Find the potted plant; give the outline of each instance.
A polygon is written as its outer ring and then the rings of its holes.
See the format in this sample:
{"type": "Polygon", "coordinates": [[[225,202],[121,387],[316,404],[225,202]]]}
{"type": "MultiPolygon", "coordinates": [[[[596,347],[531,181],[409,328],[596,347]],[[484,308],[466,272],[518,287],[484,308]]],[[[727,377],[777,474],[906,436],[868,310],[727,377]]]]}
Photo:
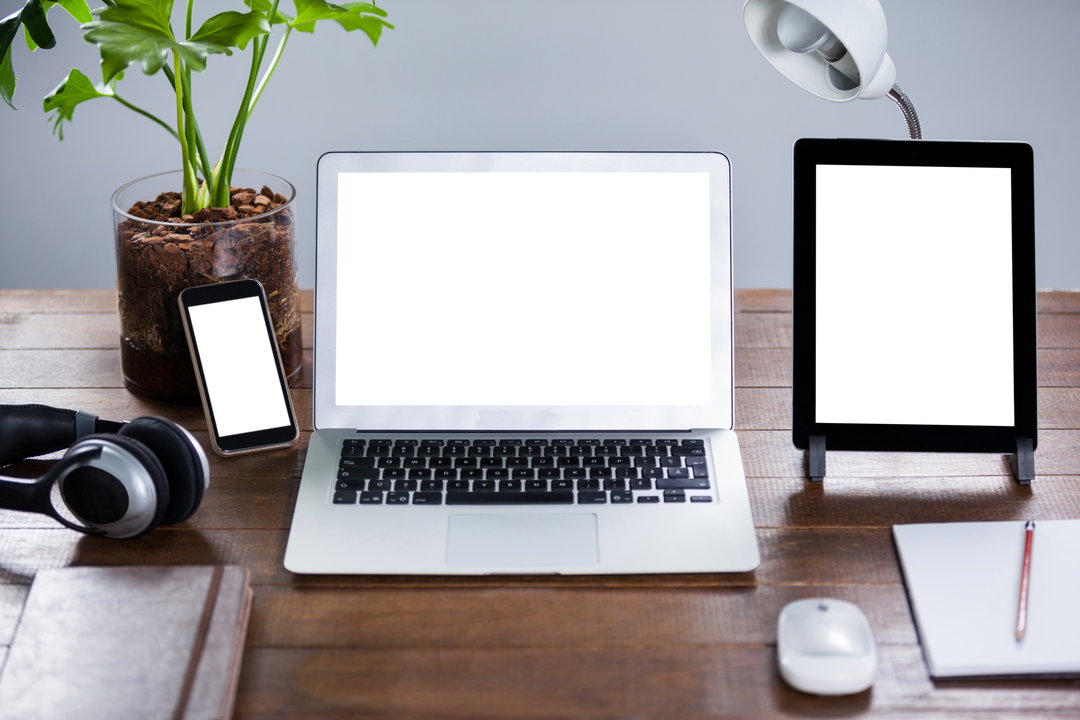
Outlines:
{"type": "Polygon", "coordinates": [[[124,186],[112,198],[115,227],[118,302],[121,327],[121,365],[126,387],[143,397],[180,404],[200,403],[176,303],[178,292],[191,285],[248,277],[262,281],[268,297],[282,359],[291,382],[298,378],[302,361],[300,313],[296,283],[292,185],[278,177],[236,169],[236,159],[245,130],[293,32],[313,32],[319,22],[333,21],[348,31],[361,30],[376,46],[387,21],[385,11],[368,2],[329,3],[324,0],[293,0],[294,15],[279,10],[279,0],[245,0],[246,12],[226,10],[193,27],[193,0],[185,2],[181,35],[172,28],[173,0],[104,0],[105,6],[91,12],[85,0],[28,0],[21,10],[0,21],[0,95],[11,106],[15,87],[10,46],[21,24],[31,49],[55,45],[45,14],[57,4],[82,23],[84,39],[99,47],[103,82],[96,84],[75,68],[43,101],[59,139],[78,105],[92,99],[111,98],[161,126],[180,145],[180,171],[149,176],[124,186]],[[191,74],[204,71],[210,54],[233,55],[236,50],[250,55],[250,69],[229,135],[219,156],[209,155],[195,114],[191,74]],[[131,63],[138,63],[146,75],[158,75],[175,103],[175,118],[162,119],[122,98],[115,89],[131,63]],[[275,27],[282,30],[272,56],[267,53],[275,27]]]}

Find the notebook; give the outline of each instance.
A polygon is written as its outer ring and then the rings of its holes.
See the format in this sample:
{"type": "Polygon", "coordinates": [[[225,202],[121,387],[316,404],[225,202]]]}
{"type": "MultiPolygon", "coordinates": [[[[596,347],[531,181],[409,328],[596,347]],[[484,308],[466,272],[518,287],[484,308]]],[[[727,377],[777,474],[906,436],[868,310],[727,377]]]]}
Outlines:
{"type": "Polygon", "coordinates": [[[285,555],[285,568],[298,573],[475,574],[522,573],[596,574],[749,571],[760,563],[734,420],[730,184],[729,160],[720,153],[340,153],[325,154],[318,163],[314,361],[314,421],[285,555]]]}
{"type": "Polygon", "coordinates": [[[1021,642],[1015,639],[1025,535],[1025,521],[919,524],[893,526],[893,532],[912,609],[931,676],[944,677],[1080,674],[1080,615],[1076,612],[1080,586],[1076,559],[1080,551],[1080,520],[1037,521],[1032,548],[1026,632],[1021,642]]]}
{"type": "Polygon", "coordinates": [[[192,567],[78,567],[39,571],[34,578],[0,678],[0,718],[19,720],[124,720],[131,717],[143,720],[223,720],[232,717],[251,604],[248,570],[239,566],[192,567]]]}

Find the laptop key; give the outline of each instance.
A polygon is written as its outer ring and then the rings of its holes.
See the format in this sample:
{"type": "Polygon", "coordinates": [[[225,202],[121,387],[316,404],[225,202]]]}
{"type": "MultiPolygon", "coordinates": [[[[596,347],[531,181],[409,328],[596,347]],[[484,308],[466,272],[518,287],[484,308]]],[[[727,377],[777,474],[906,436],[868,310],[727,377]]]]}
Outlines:
{"type": "Polygon", "coordinates": [[[383,493],[380,491],[365,491],[360,493],[360,504],[382,504],[383,500],[383,493]]]}
{"type": "Polygon", "coordinates": [[[666,479],[661,478],[656,480],[656,488],[661,490],[710,489],[709,479],[705,478],[698,478],[690,479],[686,478],[666,479]]]}
{"type": "Polygon", "coordinates": [[[543,493],[510,492],[506,493],[492,492],[477,493],[467,492],[447,492],[446,497],[446,505],[519,505],[552,504],[573,504],[573,492],[567,491],[555,491],[543,493]]]}
{"type": "Polygon", "coordinates": [[[713,497],[709,496],[695,495],[690,497],[690,501],[693,503],[708,503],[713,501],[713,497]]]}
{"type": "Polygon", "coordinates": [[[607,502],[607,493],[603,491],[578,491],[578,504],[602,504],[607,502]]]}
{"type": "Polygon", "coordinates": [[[336,490],[333,497],[333,504],[355,504],[357,499],[357,494],[356,490],[350,490],[336,490]]]}
{"type": "Polygon", "coordinates": [[[612,491],[610,494],[611,502],[614,504],[633,503],[634,501],[632,492],[628,491],[612,491]]]}
{"type": "Polygon", "coordinates": [[[436,505],[442,505],[442,492],[429,492],[421,491],[413,493],[413,504],[436,505]]]}
{"type": "Polygon", "coordinates": [[[399,492],[393,491],[386,494],[386,504],[408,504],[409,498],[409,492],[399,492]]]}
{"type": "Polygon", "coordinates": [[[665,503],[674,502],[686,502],[686,498],[685,493],[681,490],[665,490],[663,498],[665,503]]]}
{"type": "Polygon", "coordinates": [[[660,497],[655,495],[638,495],[637,498],[637,503],[642,504],[656,504],[660,502],[660,497]]]}

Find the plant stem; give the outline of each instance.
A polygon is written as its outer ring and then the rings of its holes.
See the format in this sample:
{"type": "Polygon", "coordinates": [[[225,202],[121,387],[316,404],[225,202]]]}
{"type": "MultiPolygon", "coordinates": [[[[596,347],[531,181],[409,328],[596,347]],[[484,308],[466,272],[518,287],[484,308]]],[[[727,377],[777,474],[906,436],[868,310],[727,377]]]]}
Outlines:
{"type": "MultiPolygon", "coordinates": [[[[184,104],[182,90],[182,83],[174,83],[176,88],[177,134],[181,145],[182,155],[183,182],[182,203],[182,214],[188,214],[197,210],[197,182],[195,175],[194,168],[191,163],[184,125],[184,104]]],[[[173,50],[174,75],[182,78],[183,70],[178,52],[173,50]]]]}
{"type": "Polygon", "coordinates": [[[286,26],[286,30],[284,35],[266,72],[261,80],[248,108],[247,117],[249,119],[266,85],[276,68],[292,30],[292,26],[286,26]]]}
{"type": "Polygon", "coordinates": [[[114,92],[112,97],[126,107],[146,117],[160,125],[172,135],[175,139],[179,140],[179,136],[173,128],[163,121],[152,114],[136,106],[122,98],[114,92]]]}
{"type": "Polygon", "coordinates": [[[187,124],[189,149],[197,155],[192,158],[192,165],[196,166],[201,162],[201,169],[209,189],[212,193],[213,181],[208,154],[194,114],[191,86],[191,71],[189,67],[185,67],[181,80],[181,85],[185,101],[184,111],[187,118],[187,124]]]}
{"type": "Polygon", "coordinates": [[[228,193],[236,157],[247,118],[247,111],[258,74],[266,44],[266,36],[262,38],[256,38],[252,43],[252,63],[243,99],[236,117],[224,150],[218,165],[218,175],[214,195],[211,199],[211,204],[216,207],[223,207],[229,203],[228,193]]]}
{"type": "Polygon", "coordinates": [[[194,0],[188,0],[186,10],[185,33],[185,40],[190,39],[192,32],[192,18],[193,4],[194,0]]]}

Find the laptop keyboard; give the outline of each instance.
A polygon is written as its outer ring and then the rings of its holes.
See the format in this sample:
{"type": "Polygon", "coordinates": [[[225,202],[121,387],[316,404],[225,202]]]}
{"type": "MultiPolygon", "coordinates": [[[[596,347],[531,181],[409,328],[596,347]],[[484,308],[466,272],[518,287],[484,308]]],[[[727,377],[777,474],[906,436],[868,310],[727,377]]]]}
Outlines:
{"type": "Polygon", "coordinates": [[[480,438],[468,439],[345,439],[342,445],[333,498],[333,504],[443,505],[646,504],[698,502],[712,502],[710,483],[705,442],[701,439],[640,438],[624,439],[562,438],[546,439],[480,438]]]}

